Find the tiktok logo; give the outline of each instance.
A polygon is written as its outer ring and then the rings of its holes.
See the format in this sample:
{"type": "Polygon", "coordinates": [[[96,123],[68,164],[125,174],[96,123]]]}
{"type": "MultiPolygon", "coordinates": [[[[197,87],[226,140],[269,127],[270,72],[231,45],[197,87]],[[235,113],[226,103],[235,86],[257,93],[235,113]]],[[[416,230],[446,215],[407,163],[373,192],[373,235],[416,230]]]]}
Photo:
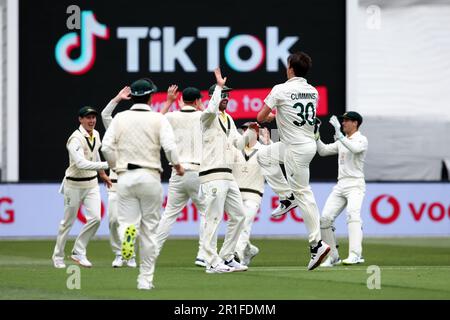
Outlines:
{"type": "Polygon", "coordinates": [[[265,51],[263,43],[256,37],[251,35],[237,35],[230,39],[225,48],[225,58],[228,63],[233,70],[240,72],[248,72],[253,71],[260,67],[264,60],[265,55],[264,52],[265,51]],[[252,56],[247,60],[242,60],[238,54],[239,50],[242,46],[246,46],[252,51],[252,56]]]}
{"type": "Polygon", "coordinates": [[[98,22],[97,21],[93,12],[91,11],[81,11],[81,21],[81,25],[77,20],[77,13],[80,18],[80,13],[79,8],[75,6],[71,6],[79,9],[72,16],[68,18],[67,26],[69,27],[69,19],[73,19],[75,22],[71,29],[81,29],[81,36],[74,32],[69,33],[60,38],[55,48],[55,57],[58,64],[62,69],[71,74],[76,75],[81,75],[89,71],[92,67],[96,58],[96,38],[109,39],[109,30],[107,26],[98,22]],[[71,58],[70,54],[75,48],[80,48],[80,54],[78,58],[71,58]]]}

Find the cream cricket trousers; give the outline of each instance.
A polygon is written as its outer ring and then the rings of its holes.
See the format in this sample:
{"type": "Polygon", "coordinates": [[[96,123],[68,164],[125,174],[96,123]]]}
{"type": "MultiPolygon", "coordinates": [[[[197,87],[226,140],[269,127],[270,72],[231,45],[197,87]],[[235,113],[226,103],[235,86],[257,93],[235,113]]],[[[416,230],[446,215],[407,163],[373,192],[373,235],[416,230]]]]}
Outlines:
{"type": "Polygon", "coordinates": [[[251,229],[256,216],[260,206],[261,201],[257,202],[252,199],[243,199],[243,206],[245,214],[244,224],[243,229],[239,237],[236,247],[236,252],[240,258],[243,258],[245,249],[250,243],[251,229]]]}
{"type": "Polygon", "coordinates": [[[155,171],[146,169],[136,169],[124,172],[119,175],[117,186],[118,204],[118,211],[119,233],[121,241],[123,241],[126,228],[131,225],[134,225],[138,231],[139,246],[140,252],[140,272],[138,278],[138,282],[152,283],[156,259],[156,231],[161,215],[161,210],[163,198],[163,192],[159,173],[155,171]]]}
{"type": "Polygon", "coordinates": [[[64,186],[64,217],[60,224],[56,244],[54,250],[53,257],[64,258],[64,251],[66,242],[70,231],[76,219],[79,208],[83,204],[85,208],[86,223],[83,227],[75,242],[72,252],[79,255],[86,255],[86,249],[90,239],[94,236],[100,225],[101,217],[101,201],[99,187],[83,189],[73,188],[64,186]]]}
{"type": "Polygon", "coordinates": [[[309,184],[310,173],[309,169],[309,165],[315,155],[317,148],[316,143],[313,139],[311,142],[295,145],[286,145],[280,141],[258,151],[258,162],[262,168],[262,172],[271,188],[283,199],[292,192],[294,195],[309,234],[308,238],[310,245],[314,246],[321,240],[320,225],[320,214],[312,191],[309,184]],[[280,163],[284,163],[286,171],[287,181],[284,176],[279,165],[280,163]]]}
{"type": "Polygon", "coordinates": [[[362,231],[361,208],[365,194],[365,184],[364,179],[357,179],[348,178],[339,180],[337,185],[335,185],[324,206],[321,219],[321,230],[323,240],[330,245],[331,249],[330,255],[334,258],[339,257],[336,240],[334,232],[334,222],[346,206],[348,232],[349,236],[349,255],[353,254],[359,257],[362,255],[362,240],[363,236],[362,231]]]}
{"type": "Polygon", "coordinates": [[[109,223],[110,239],[110,243],[113,253],[117,256],[121,256],[121,244],[119,232],[118,211],[118,207],[117,192],[109,190],[108,193],[108,207],[109,223]]]}
{"type": "Polygon", "coordinates": [[[274,192],[278,195],[280,199],[284,199],[290,196],[292,192],[284,175],[280,167],[280,163],[284,163],[285,159],[285,145],[281,142],[276,142],[258,150],[257,157],[258,164],[260,165],[262,174],[263,174],[267,182],[274,192]]]}
{"type": "Polygon", "coordinates": [[[242,201],[241,194],[237,184],[234,180],[214,180],[200,184],[200,197],[204,199],[205,203],[205,227],[203,237],[203,245],[207,267],[215,266],[223,261],[231,260],[234,256],[236,245],[242,230],[245,216],[242,201]],[[220,223],[223,217],[224,211],[228,214],[227,229],[223,244],[219,254],[217,254],[217,231],[220,223]]]}
{"type": "Polygon", "coordinates": [[[174,170],[169,181],[167,203],[157,229],[157,233],[158,255],[170,233],[171,228],[176,221],[178,216],[187,203],[190,197],[195,205],[199,213],[200,224],[199,227],[199,247],[197,257],[204,259],[205,254],[204,253],[202,241],[205,218],[204,212],[205,210],[204,199],[199,197],[199,187],[200,189],[199,175],[198,171],[186,171],[183,176],[178,176],[174,170]]]}

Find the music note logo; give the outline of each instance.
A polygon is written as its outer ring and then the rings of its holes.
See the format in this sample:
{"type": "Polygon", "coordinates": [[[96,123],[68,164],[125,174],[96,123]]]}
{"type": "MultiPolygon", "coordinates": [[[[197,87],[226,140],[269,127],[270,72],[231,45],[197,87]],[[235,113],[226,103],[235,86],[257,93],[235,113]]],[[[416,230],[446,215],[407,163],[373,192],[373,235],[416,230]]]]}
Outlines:
{"type": "Polygon", "coordinates": [[[62,69],[71,74],[76,75],[80,75],[89,71],[92,67],[96,58],[96,38],[109,39],[109,30],[107,26],[98,22],[97,21],[95,15],[92,11],[81,11],[81,36],[75,32],[71,32],[66,34],[60,38],[55,48],[55,57],[58,64],[62,69]],[[76,48],[80,48],[80,54],[78,58],[72,59],[70,56],[71,51],[76,48]]]}

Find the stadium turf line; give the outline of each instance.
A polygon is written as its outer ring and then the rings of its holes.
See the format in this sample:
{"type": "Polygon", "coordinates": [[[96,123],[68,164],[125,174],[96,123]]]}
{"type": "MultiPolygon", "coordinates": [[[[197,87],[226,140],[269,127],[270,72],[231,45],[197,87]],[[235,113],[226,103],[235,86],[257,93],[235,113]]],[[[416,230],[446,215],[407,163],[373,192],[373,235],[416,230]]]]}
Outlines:
{"type": "MultiPolygon", "coordinates": [[[[136,291],[137,269],[124,268],[112,269],[111,264],[113,257],[107,240],[93,240],[88,247],[89,258],[94,265],[91,269],[80,268],[80,279],[81,289],[68,290],[67,283],[70,276],[65,269],[52,268],[51,257],[54,241],[43,240],[29,241],[0,240],[0,299],[137,299],[214,300],[225,299],[238,300],[261,299],[289,300],[312,299],[450,299],[450,239],[446,238],[396,238],[388,239],[370,238],[364,240],[364,256],[367,263],[354,266],[339,266],[328,269],[319,268],[313,271],[307,271],[308,247],[306,239],[257,239],[252,242],[260,248],[260,253],[253,261],[248,272],[228,274],[206,274],[203,269],[193,265],[198,245],[197,241],[192,239],[170,239],[165,245],[157,264],[154,282],[156,289],[149,291],[136,291]],[[367,267],[375,264],[381,271],[380,276],[381,289],[368,290],[367,281],[370,276],[367,267]]],[[[341,258],[345,258],[348,244],[345,239],[339,239],[341,258]]],[[[66,249],[67,255],[74,242],[69,240],[66,249]]],[[[66,258],[66,266],[73,265],[72,261],[66,258]]]]}

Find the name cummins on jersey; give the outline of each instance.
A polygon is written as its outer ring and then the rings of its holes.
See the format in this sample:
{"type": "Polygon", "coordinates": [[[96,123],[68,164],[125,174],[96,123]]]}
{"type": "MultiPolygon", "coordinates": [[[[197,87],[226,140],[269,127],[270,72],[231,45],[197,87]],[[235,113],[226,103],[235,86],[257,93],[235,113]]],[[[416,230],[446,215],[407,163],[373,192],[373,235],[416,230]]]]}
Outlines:
{"type": "Polygon", "coordinates": [[[299,77],[294,77],[281,84],[274,86],[269,94],[264,101],[267,106],[272,109],[277,108],[276,121],[281,142],[288,144],[300,144],[314,142],[314,128],[316,115],[318,96],[318,92],[314,87],[307,83],[306,79],[299,77]]]}

